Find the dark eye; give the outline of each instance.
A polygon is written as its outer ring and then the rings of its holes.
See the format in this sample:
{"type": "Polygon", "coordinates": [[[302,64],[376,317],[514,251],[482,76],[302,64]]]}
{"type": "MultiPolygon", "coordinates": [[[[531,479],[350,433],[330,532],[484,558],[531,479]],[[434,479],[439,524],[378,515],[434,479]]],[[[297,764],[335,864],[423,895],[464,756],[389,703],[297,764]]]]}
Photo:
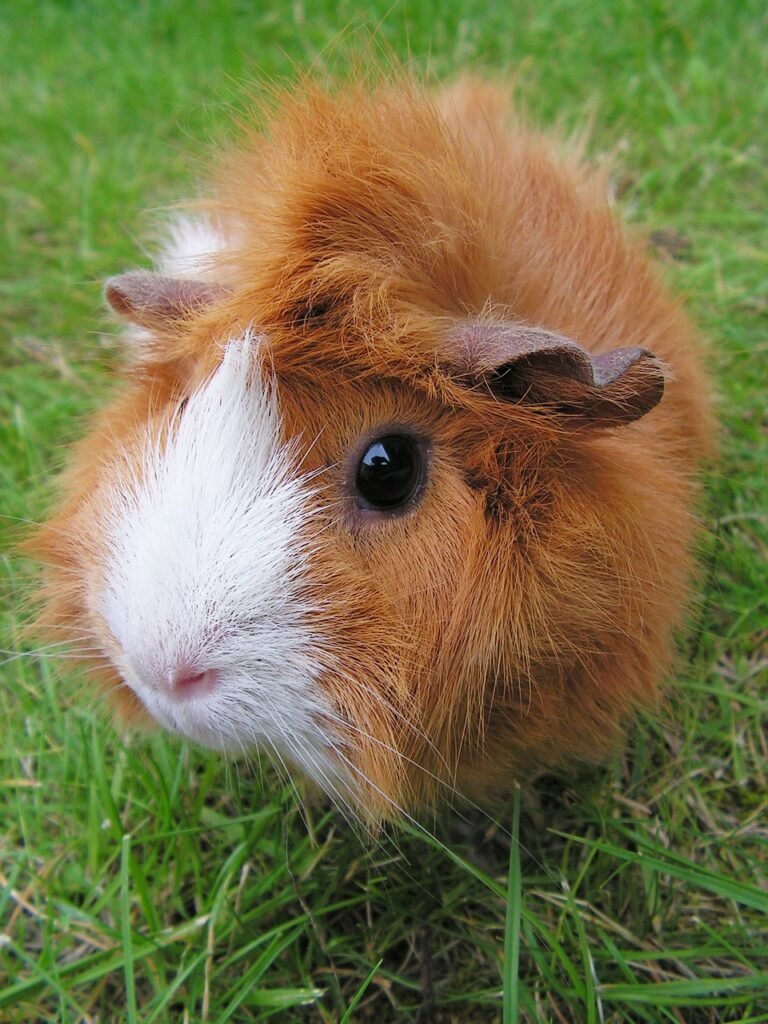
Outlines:
{"type": "Polygon", "coordinates": [[[420,445],[416,439],[406,435],[392,434],[374,440],[363,453],[357,468],[355,483],[359,504],[364,508],[386,511],[396,510],[406,504],[417,492],[423,480],[424,464],[420,445]]]}

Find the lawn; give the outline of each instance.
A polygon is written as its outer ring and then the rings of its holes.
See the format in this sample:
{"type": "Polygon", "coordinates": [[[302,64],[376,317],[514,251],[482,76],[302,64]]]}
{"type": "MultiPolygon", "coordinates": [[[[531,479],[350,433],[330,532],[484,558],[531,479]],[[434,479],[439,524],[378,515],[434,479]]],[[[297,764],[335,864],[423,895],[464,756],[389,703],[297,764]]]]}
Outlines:
{"type": "Polygon", "coordinates": [[[768,430],[766,411],[768,304],[768,19],[764,2],[695,0],[599,3],[370,0],[363,14],[349,1],[297,0],[291,3],[16,0],[0,12],[0,183],[6,237],[0,251],[0,549],[3,563],[0,712],[4,721],[0,799],[0,1020],[11,1022],[317,1021],[433,1024],[487,1022],[755,1022],[768,1020],[768,430]],[[245,84],[289,76],[312,64],[339,71],[373,31],[382,59],[406,60],[440,80],[465,67],[517,74],[521,100],[541,124],[576,129],[590,123],[591,152],[613,158],[613,183],[624,217],[650,236],[666,275],[710,340],[723,429],[721,462],[708,475],[699,595],[664,709],[637,722],[625,753],[603,769],[527,782],[496,819],[458,811],[369,840],[323,803],[305,800],[266,762],[230,764],[162,737],[122,737],[55,650],[37,651],[24,631],[36,568],[13,552],[27,522],[43,516],[66,445],[108,391],[116,337],[102,310],[102,279],[147,259],[158,209],[192,193],[201,158],[246,94],[245,84]]]}

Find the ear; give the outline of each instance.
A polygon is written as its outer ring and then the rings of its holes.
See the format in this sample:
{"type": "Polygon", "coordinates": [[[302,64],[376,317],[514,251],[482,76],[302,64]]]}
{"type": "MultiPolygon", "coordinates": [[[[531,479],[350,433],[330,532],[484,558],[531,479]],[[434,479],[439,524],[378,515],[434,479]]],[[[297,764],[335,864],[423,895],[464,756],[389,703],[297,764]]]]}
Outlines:
{"type": "Polygon", "coordinates": [[[658,404],[664,392],[664,372],[661,364],[649,351],[637,347],[619,348],[594,356],[574,340],[540,329],[517,323],[466,321],[449,334],[444,349],[444,362],[451,373],[473,386],[482,383],[500,400],[536,407],[543,414],[559,416],[576,423],[598,427],[611,427],[631,422],[643,416],[658,404]]]}
{"type": "Polygon", "coordinates": [[[112,309],[118,316],[139,327],[150,329],[174,330],[180,328],[187,319],[224,298],[229,291],[223,286],[198,280],[168,277],[148,271],[138,270],[128,272],[108,280],[105,286],[105,298],[112,309]]]}

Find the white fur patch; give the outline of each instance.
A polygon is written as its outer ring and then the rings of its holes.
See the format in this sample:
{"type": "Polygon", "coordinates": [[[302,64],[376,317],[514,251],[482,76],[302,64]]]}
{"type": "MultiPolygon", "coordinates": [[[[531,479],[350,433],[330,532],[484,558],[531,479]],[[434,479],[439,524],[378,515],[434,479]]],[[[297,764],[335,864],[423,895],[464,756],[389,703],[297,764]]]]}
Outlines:
{"type": "Polygon", "coordinates": [[[255,338],[230,342],[218,370],[189,399],[186,409],[170,424],[166,439],[153,436],[146,439],[141,466],[107,491],[107,565],[98,608],[120,650],[114,662],[152,715],[167,727],[205,745],[224,750],[247,749],[259,744],[294,762],[331,794],[349,792],[326,724],[333,711],[318,685],[318,652],[326,643],[308,624],[311,611],[300,592],[311,546],[307,531],[312,519],[308,482],[297,474],[291,450],[281,443],[279,413],[274,393],[261,379],[255,338]],[[219,680],[209,693],[179,695],[170,684],[180,671],[195,673],[216,669],[219,680]]]}
{"type": "Polygon", "coordinates": [[[157,263],[159,272],[170,277],[205,278],[210,267],[211,258],[228,248],[224,236],[204,217],[178,216],[170,221],[168,236],[162,248],[157,263]]]}

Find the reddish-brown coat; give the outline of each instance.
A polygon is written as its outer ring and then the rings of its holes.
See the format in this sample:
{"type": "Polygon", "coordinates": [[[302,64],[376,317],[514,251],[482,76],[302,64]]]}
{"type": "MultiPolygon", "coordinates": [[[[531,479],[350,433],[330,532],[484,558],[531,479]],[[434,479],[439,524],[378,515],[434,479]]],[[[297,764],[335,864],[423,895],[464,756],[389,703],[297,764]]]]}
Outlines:
{"type": "MultiPolygon", "coordinates": [[[[253,324],[268,337],[270,370],[277,378],[286,436],[304,439],[306,469],[320,469],[325,527],[305,588],[318,606],[318,630],[332,639],[321,681],[345,725],[347,755],[367,780],[364,802],[371,818],[439,797],[454,786],[474,796],[490,796],[518,772],[575,758],[593,760],[611,750],[627,712],[653,701],[672,660],[672,633],[684,617],[695,529],[696,467],[712,447],[710,400],[698,340],[678,302],[665,293],[641,243],[629,237],[605,199],[604,179],[553,143],[511,120],[502,89],[466,81],[432,99],[408,80],[369,89],[350,84],[332,94],[311,84],[281,96],[265,134],[250,131],[220,162],[205,209],[238,244],[213,259],[211,277],[227,288],[219,302],[159,331],[119,398],[103,412],[75,451],[63,484],[64,502],[32,544],[48,565],[45,620],[68,636],[99,634],[88,608],[88,590],[99,559],[99,512],[92,499],[114,453],[213,369],[224,342],[253,324]],[[660,405],[635,423],[609,430],[565,422],[450,375],[444,340],[469,315],[491,322],[522,320],[574,338],[595,354],[626,345],[650,349],[667,367],[666,393],[660,405]],[[415,513],[390,520],[361,521],[345,495],[345,464],[365,433],[391,423],[408,425],[430,438],[434,455],[429,488],[415,513]]],[[[135,713],[134,703],[105,660],[102,673],[135,713]]]]}

